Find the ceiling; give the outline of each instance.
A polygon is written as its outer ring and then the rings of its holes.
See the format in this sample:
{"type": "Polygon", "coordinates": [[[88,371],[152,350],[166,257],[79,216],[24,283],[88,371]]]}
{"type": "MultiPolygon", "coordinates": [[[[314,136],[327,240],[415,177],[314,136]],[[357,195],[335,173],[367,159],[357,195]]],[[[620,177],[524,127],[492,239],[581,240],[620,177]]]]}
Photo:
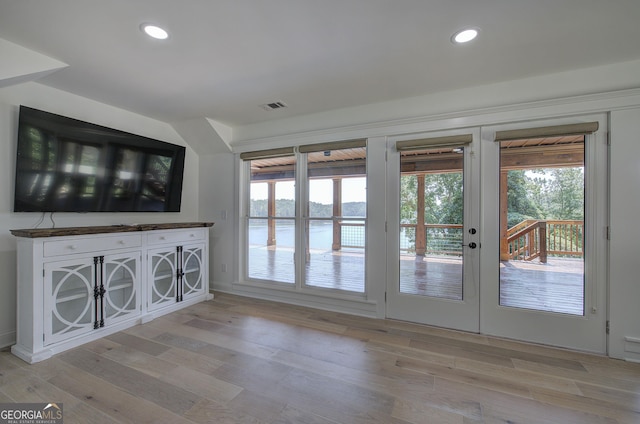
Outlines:
{"type": "Polygon", "coordinates": [[[231,0],[55,0],[0,0],[0,38],[70,65],[39,79],[40,83],[167,122],[207,117],[232,127],[295,116],[600,65],[640,59],[640,0],[231,0]],[[480,27],[480,36],[467,45],[455,45],[449,40],[454,32],[467,26],[480,27]],[[165,28],[171,36],[166,41],[151,40],[139,30],[142,22],[153,22],[165,28]],[[280,100],[289,107],[266,112],[259,105],[280,100]]]}

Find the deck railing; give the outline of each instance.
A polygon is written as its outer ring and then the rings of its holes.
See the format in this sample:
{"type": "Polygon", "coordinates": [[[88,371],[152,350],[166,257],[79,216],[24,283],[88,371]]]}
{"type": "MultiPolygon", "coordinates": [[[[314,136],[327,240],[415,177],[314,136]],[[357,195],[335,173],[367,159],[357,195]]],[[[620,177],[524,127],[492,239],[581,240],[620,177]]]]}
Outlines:
{"type": "Polygon", "coordinates": [[[580,220],[547,220],[547,250],[550,255],[559,256],[569,256],[582,257],[584,252],[584,221],[580,220]]]}
{"type": "Polygon", "coordinates": [[[365,223],[360,222],[339,221],[341,247],[352,248],[365,248],[365,223]]]}
{"type": "Polygon", "coordinates": [[[546,221],[526,220],[507,230],[507,247],[510,260],[523,260],[530,261],[537,258],[543,263],[547,263],[547,253],[546,232],[547,228],[546,221]]]}
{"type": "Polygon", "coordinates": [[[417,224],[401,224],[401,241],[400,250],[412,253],[422,250],[427,254],[436,255],[441,255],[458,256],[462,254],[463,234],[463,225],[459,224],[425,224],[425,230],[426,234],[424,247],[416,246],[416,240],[415,233],[417,230],[417,224]]]}
{"type": "MultiPolygon", "coordinates": [[[[458,224],[426,224],[426,246],[423,248],[427,254],[442,255],[458,255],[462,254],[463,226],[458,224]]],[[[353,248],[364,248],[365,241],[364,234],[364,224],[355,222],[339,221],[341,243],[340,247],[353,248]]],[[[416,224],[401,224],[400,250],[413,253],[416,251],[416,238],[415,234],[417,226],[416,224]]]]}
{"type": "Polygon", "coordinates": [[[522,260],[529,261],[539,258],[540,262],[546,263],[548,255],[560,257],[583,257],[584,222],[576,220],[525,220],[507,230],[507,253],[509,260],[522,260]]]}
{"type": "MultiPolygon", "coordinates": [[[[563,257],[583,257],[584,222],[579,220],[525,220],[507,230],[507,250],[509,260],[521,260],[530,261],[538,258],[542,263],[546,263],[548,256],[563,257]]],[[[425,248],[426,254],[439,255],[462,255],[463,226],[459,224],[425,224],[426,244],[425,248]]],[[[341,247],[356,248],[365,248],[364,223],[340,221],[341,247]]],[[[412,253],[416,252],[416,224],[401,224],[400,251],[412,253]]]]}

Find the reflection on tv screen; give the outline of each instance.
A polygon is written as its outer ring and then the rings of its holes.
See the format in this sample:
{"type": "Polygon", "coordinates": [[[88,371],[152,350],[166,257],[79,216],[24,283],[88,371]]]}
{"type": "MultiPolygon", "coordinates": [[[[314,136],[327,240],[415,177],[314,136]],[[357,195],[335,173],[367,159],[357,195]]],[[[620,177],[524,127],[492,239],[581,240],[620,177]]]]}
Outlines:
{"type": "Polygon", "coordinates": [[[43,112],[21,107],[16,172],[15,211],[75,211],[79,212],[100,211],[179,211],[184,155],[183,147],[109,129],[43,112]]]}

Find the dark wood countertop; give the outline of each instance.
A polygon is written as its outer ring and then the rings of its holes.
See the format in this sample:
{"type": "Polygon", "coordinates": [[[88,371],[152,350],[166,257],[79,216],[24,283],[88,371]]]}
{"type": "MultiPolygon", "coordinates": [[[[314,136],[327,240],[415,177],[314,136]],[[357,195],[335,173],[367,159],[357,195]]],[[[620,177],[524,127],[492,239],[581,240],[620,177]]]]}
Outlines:
{"type": "Polygon", "coordinates": [[[188,228],[207,227],[213,226],[214,222],[185,222],[181,223],[142,224],[125,225],[117,224],[118,225],[100,226],[74,227],[46,228],[20,229],[10,230],[11,234],[18,237],[35,238],[64,236],[112,233],[160,230],[188,228]]]}

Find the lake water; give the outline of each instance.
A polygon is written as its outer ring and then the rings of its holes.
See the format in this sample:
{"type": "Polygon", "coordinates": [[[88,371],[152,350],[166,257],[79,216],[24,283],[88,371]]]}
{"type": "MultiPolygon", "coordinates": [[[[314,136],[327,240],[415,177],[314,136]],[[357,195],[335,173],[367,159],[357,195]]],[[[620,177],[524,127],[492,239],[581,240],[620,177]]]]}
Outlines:
{"type": "MultiPolygon", "coordinates": [[[[330,250],[333,239],[333,229],[332,222],[328,221],[311,221],[309,225],[309,247],[312,249],[319,249],[330,250]]],[[[287,220],[278,220],[276,226],[276,245],[283,247],[289,247],[293,248],[295,244],[295,231],[294,222],[287,220]]],[[[249,244],[253,247],[262,246],[266,246],[268,234],[267,223],[263,219],[258,222],[254,222],[249,225],[249,244]]],[[[341,243],[346,246],[360,246],[364,247],[365,233],[365,226],[349,226],[343,228],[341,243]]],[[[405,232],[402,231],[400,240],[402,248],[407,248],[411,243],[409,239],[405,236],[405,232]]]]}

